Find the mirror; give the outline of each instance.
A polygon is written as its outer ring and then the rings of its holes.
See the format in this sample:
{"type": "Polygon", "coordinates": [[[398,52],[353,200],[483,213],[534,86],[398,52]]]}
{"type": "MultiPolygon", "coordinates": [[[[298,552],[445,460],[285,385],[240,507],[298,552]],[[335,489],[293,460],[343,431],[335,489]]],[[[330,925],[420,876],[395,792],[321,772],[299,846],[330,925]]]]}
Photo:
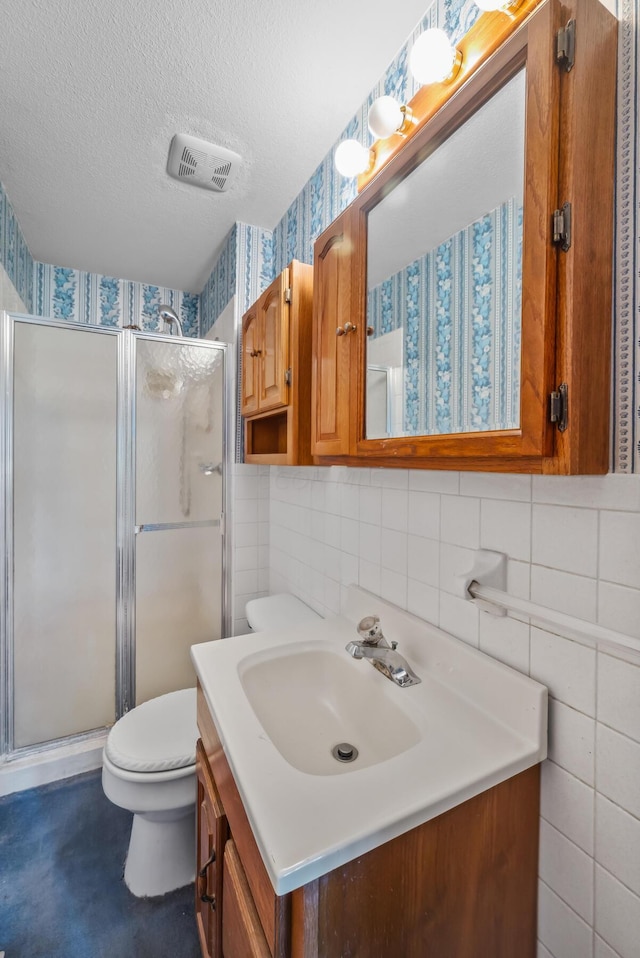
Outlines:
{"type": "Polygon", "coordinates": [[[519,429],[520,423],[520,358],[522,247],[525,143],[525,69],[520,70],[369,212],[367,223],[367,398],[366,439],[519,429]]]}

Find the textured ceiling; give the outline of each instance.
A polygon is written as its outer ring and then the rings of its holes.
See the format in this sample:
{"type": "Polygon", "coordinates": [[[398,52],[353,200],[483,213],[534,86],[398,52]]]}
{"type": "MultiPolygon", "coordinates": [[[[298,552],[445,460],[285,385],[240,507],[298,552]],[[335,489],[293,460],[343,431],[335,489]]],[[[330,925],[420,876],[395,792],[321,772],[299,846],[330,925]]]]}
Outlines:
{"type": "Polygon", "coordinates": [[[81,0],[3,0],[0,11],[0,175],[35,260],[191,291],[201,290],[231,225],[237,220],[272,229],[306,182],[423,14],[428,0],[406,0],[393,6],[386,0],[275,0],[103,0],[97,4],[81,0]],[[244,164],[228,193],[216,194],[179,183],[165,174],[169,144],[174,132],[188,132],[241,153],[244,164]]]}

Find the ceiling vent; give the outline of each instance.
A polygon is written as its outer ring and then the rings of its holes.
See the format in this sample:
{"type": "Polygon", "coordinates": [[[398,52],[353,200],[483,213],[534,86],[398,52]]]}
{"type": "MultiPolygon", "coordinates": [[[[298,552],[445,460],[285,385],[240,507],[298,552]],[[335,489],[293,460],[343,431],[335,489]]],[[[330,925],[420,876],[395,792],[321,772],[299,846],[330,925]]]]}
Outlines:
{"type": "Polygon", "coordinates": [[[232,182],[242,158],[236,153],[198,138],[185,134],[175,134],[170,147],[167,168],[169,175],[181,181],[203,188],[219,192],[226,191],[232,182]]]}

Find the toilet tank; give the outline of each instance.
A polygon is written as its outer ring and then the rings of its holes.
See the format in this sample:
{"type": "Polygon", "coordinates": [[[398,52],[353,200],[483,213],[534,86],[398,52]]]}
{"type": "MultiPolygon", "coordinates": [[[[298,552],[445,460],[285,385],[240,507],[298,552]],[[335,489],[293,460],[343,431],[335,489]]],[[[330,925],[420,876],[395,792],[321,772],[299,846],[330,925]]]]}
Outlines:
{"type": "Polygon", "coordinates": [[[256,632],[283,629],[319,620],[320,616],[304,602],[292,594],[276,594],[251,600],[246,605],[246,618],[251,629],[256,632]]]}

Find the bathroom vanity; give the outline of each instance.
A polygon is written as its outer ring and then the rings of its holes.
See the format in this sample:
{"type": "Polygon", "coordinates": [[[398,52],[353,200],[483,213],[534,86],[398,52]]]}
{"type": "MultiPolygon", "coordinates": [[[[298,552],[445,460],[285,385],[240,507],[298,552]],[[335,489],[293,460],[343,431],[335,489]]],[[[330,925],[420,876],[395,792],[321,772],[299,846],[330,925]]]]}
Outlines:
{"type": "Polygon", "coordinates": [[[233,958],[341,958],[345,956],[423,958],[526,958],[535,956],[539,794],[539,762],[546,756],[546,689],[448,635],[352,586],[345,614],[299,631],[250,635],[194,647],[192,653],[198,674],[198,863],[196,907],[203,956],[233,958]],[[344,649],[364,611],[379,613],[387,638],[395,639],[422,681],[413,688],[399,688],[365,662],[351,659],[344,649]],[[329,747],[339,735],[360,747],[353,765],[336,764],[329,747]]]}

